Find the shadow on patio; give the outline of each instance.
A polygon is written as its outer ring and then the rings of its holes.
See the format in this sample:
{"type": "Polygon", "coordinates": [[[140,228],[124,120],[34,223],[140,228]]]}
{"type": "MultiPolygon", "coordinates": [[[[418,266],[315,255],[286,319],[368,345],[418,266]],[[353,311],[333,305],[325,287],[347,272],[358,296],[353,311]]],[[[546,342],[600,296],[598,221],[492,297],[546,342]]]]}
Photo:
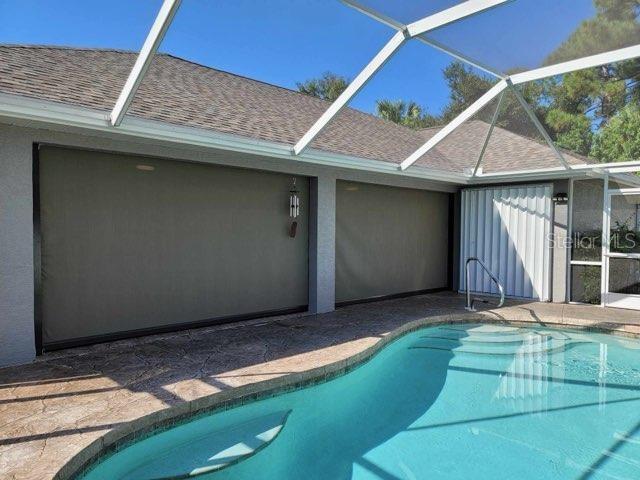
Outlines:
{"type": "MultiPolygon", "coordinates": [[[[442,315],[465,315],[463,296],[451,293],[442,293],[349,306],[324,315],[301,315],[258,320],[121,341],[47,354],[32,364],[0,369],[0,471],[20,472],[39,459],[45,476],[58,470],[71,456],[108,431],[144,415],[228,389],[322,366],[350,357],[373,345],[390,332],[410,322],[442,315]]],[[[508,301],[502,309],[463,317],[473,323],[485,319],[497,321],[514,320],[543,325],[550,323],[562,324],[569,307],[592,325],[622,328],[627,315],[602,309],[530,302],[508,301]]]]}

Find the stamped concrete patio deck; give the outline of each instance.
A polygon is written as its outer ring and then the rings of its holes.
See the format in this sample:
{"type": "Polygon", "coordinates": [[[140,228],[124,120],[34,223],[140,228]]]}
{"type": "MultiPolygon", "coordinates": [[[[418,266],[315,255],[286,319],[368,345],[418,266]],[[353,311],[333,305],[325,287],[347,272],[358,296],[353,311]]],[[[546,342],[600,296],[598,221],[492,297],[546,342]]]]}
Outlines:
{"type": "Polygon", "coordinates": [[[304,372],[338,362],[344,366],[348,358],[361,354],[395,331],[433,322],[452,321],[513,321],[549,325],[568,325],[613,330],[628,334],[640,334],[640,312],[593,307],[542,303],[509,303],[501,309],[472,314],[464,312],[462,296],[444,293],[349,306],[328,314],[279,317],[141,338],[46,354],[30,365],[0,369],[0,479],[38,479],[63,478],[107,444],[121,438],[141,423],[127,423],[151,413],[169,416],[179,411],[186,414],[222,399],[230,399],[243,390],[256,392],[268,385],[282,384],[304,372]],[[58,472],[73,457],[72,466],[58,472]]]}

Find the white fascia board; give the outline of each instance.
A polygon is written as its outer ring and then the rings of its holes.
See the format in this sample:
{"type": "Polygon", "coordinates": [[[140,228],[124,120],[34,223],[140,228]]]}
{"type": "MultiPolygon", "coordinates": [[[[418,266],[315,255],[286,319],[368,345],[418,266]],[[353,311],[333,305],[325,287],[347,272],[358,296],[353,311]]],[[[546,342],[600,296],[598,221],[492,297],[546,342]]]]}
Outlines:
{"type": "Polygon", "coordinates": [[[626,161],[614,162],[602,163],[586,164],[571,165],[571,170],[576,171],[585,171],[602,169],[603,170],[607,170],[612,169],[613,172],[618,168],[624,168],[633,167],[640,168],[640,160],[634,160],[632,161],[626,161]]]}
{"type": "Polygon", "coordinates": [[[510,78],[513,84],[519,84],[539,80],[580,70],[590,68],[640,57],[640,45],[633,46],[607,52],[577,59],[512,75],[510,78]]]}
{"type": "Polygon", "coordinates": [[[560,179],[566,179],[585,176],[584,173],[575,172],[559,167],[560,168],[528,171],[508,172],[492,174],[479,173],[474,177],[470,179],[470,184],[508,184],[516,182],[538,181],[560,179]]]}
{"type": "Polygon", "coordinates": [[[439,131],[421,147],[417,150],[401,163],[400,169],[405,170],[439,143],[463,123],[469,119],[504,90],[507,86],[506,80],[501,80],[477,100],[439,131]]]}
{"type": "Polygon", "coordinates": [[[608,171],[612,173],[635,173],[640,172],[640,165],[638,166],[634,166],[633,165],[629,166],[615,167],[608,168],[608,171]]]}
{"type": "Polygon", "coordinates": [[[100,132],[129,139],[136,138],[163,141],[178,144],[238,152],[318,165],[340,168],[345,168],[384,174],[398,175],[458,185],[466,184],[468,179],[464,174],[420,168],[404,173],[399,171],[396,163],[374,160],[311,149],[302,156],[294,157],[291,153],[291,146],[283,144],[216,132],[199,128],[178,126],[171,124],[129,116],[118,129],[114,129],[109,125],[107,113],[93,109],[15,95],[0,93],[0,123],[23,125],[27,124],[34,127],[51,126],[73,127],[85,130],[89,133],[100,132]]]}
{"type": "Polygon", "coordinates": [[[640,161],[634,161],[603,163],[570,165],[570,169],[566,169],[562,167],[556,167],[540,169],[519,170],[491,173],[479,173],[472,179],[470,179],[470,183],[474,183],[515,182],[532,179],[567,178],[614,173],[640,171],[640,161]]]}
{"type": "Polygon", "coordinates": [[[407,25],[407,31],[410,37],[414,37],[459,20],[482,12],[489,9],[499,6],[513,0],[467,0],[467,1],[424,18],[407,25]]]}
{"type": "Polygon", "coordinates": [[[109,117],[110,122],[112,126],[119,126],[127,111],[152,61],[154,56],[166,33],[181,3],[181,0],[164,0],[164,1],[148,34],[129,75],[124,85],[109,117]]]}
{"type": "Polygon", "coordinates": [[[404,43],[406,39],[405,32],[398,31],[355,78],[314,124],[294,146],[293,151],[295,155],[300,155],[309,145],[313,140],[329,123],[366,84],[375,74],[392,56],[404,43]]]}

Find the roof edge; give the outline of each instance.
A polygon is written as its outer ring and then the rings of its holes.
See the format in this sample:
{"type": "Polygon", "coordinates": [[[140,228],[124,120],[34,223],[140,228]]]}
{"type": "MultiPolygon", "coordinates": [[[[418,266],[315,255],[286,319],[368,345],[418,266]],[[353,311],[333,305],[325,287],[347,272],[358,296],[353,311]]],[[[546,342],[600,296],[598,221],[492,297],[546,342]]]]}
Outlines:
{"type": "MultiPolygon", "coordinates": [[[[301,95],[308,99],[324,104],[326,108],[329,108],[333,102],[301,92],[293,88],[279,85],[245,75],[207,65],[199,62],[170,53],[159,50],[153,55],[167,57],[187,63],[197,67],[209,70],[240,79],[252,82],[281,90],[296,95],[301,95]]],[[[139,51],[106,47],[84,47],[61,45],[5,43],[0,43],[0,48],[42,49],[93,52],[108,52],[138,56],[139,51]]],[[[398,129],[419,133],[420,131],[391,121],[369,112],[346,106],[346,109],[350,110],[358,114],[369,117],[377,121],[386,123],[398,129]]]]}
{"type": "Polygon", "coordinates": [[[73,105],[0,92],[0,123],[7,123],[7,120],[24,120],[40,124],[74,127],[90,131],[163,141],[179,144],[226,150],[281,159],[296,162],[357,170],[415,178],[457,185],[466,185],[470,178],[462,174],[417,167],[407,171],[401,171],[396,163],[350,156],[310,148],[304,155],[294,156],[290,145],[221,133],[209,130],[172,124],[128,115],[119,127],[110,126],[107,112],[73,105]]]}

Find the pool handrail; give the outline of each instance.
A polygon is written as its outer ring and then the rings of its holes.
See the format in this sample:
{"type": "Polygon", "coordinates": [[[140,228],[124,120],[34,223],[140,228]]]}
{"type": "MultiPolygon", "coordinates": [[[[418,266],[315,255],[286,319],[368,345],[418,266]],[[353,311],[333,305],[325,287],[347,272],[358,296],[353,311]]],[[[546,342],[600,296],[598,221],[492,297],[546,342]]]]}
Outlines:
{"type": "Polygon", "coordinates": [[[496,284],[500,293],[500,300],[497,309],[503,306],[505,299],[505,293],[503,285],[500,281],[478,257],[468,257],[465,263],[465,280],[466,302],[465,310],[470,311],[476,311],[474,307],[474,302],[479,299],[475,298],[472,298],[470,288],[470,271],[469,266],[471,262],[477,262],[487,274],[496,284]]]}

